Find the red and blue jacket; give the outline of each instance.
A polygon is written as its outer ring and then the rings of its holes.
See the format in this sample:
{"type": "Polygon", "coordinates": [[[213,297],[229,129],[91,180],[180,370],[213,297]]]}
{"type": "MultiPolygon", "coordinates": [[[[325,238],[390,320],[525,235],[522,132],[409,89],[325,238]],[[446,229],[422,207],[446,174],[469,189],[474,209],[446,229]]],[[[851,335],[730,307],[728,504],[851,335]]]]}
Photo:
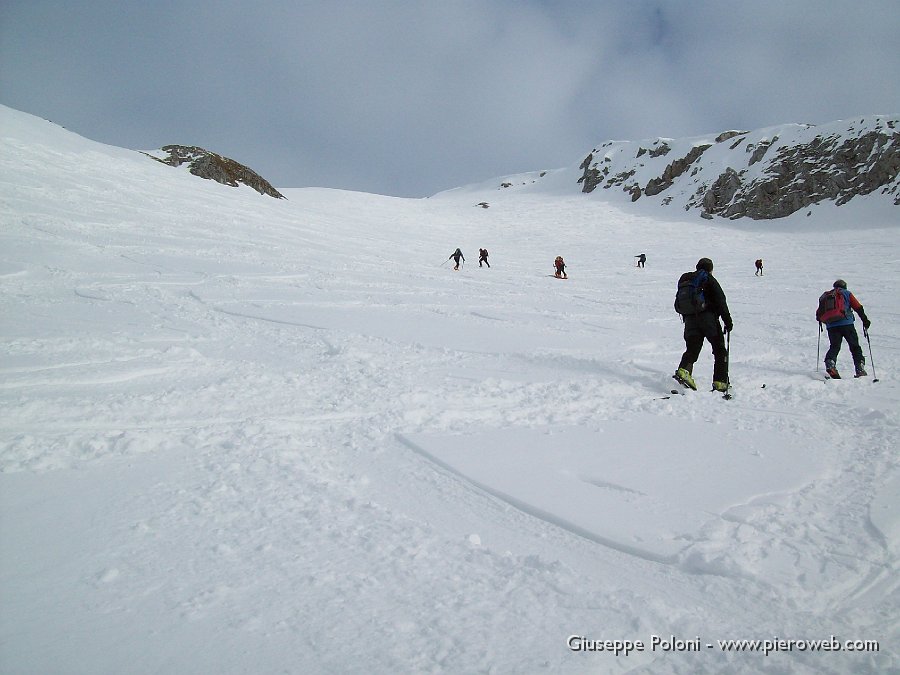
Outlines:
{"type": "Polygon", "coordinates": [[[845,289],[834,289],[841,292],[844,297],[844,305],[847,309],[843,318],[826,323],[826,328],[830,328],[854,324],[854,320],[853,309],[859,314],[861,318],[866,318],[861,304],[849,290],[845,289]]]}

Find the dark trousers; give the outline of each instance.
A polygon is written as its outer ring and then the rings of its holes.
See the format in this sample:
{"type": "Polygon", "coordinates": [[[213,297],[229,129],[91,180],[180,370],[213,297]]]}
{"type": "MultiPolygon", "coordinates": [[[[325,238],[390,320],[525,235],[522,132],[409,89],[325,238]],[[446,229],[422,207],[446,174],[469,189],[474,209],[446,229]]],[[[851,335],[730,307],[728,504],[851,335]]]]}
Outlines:
{"type": "Polygon", "coordinates": [[[846,339],[855,365],[861,365],[865,363],[863,352],[861,347],[855,325],[851,323],[847,325],[832,327],[827,329],[830,346],[825,356],[825,360],[826,364],[830,362],[835,364],[842,345],[842,340],[846,339]]]}
{"type": "Polygon", "coordinates": [[[711,312],[706,311],[695,315],[685,315],[684,320],[684,337],[686,349],[678,366],[692,373],[693,365],[697,360],[702,349],[704,338],[711,344],[714,357],[713,381],[727,382],[728,357],[723,333],[717,316],[711,312]]]}
{"type": "Polygon", "coordinates": [[[487,259],[488,258],[480,258],[479,263],[480,268],[484,262],[490,269],[490,265],[487,259]]]}

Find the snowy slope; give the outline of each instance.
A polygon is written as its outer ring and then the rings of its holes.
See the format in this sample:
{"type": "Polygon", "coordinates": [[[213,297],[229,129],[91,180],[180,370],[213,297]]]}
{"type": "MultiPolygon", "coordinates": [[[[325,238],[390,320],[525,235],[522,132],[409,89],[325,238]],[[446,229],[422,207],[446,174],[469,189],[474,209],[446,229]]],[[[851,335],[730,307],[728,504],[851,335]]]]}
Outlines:
{"type": "MultiPolygon", "coordinates": [[[[900,551],[900,473],[897,466],[900,250],[897,227],[881,227],[865,199],[772,224],[720,224],[655,217],[579,194],[465,188],[420,201],[322,189],[283,190],[285,201],[200,180],[131,151],[96,144],[28,115],[0,107],[0,301],[3,349],[0,365],[0,671],[22,673],[130,672],[547,673],[887,672],[900,669],[898,571],[900,551]],[[735,319],[731,373],[736,395],[731,402],[705,390],[713,364],[707,347],[694,370],[702,391],[670,396],[672,373],[683,349],[680,322],[671,308],[676,278],[701,256],[712,257],[735,319]],[[816,365],[815,299],[840,275],[868,309],[877,378],[824,382],[816,365]],[[718,640],[776,639],[878,640],[879,652],[813,651],[805,643],[769,653],[724,651],[718,640]],[[572,651],[571,637],[644,642],[644,652],[572,651]],[[683,639],[697,651],[651,648],[652,637],[683,639]],[[833,244],[848,214],[869,225],[833,244]],[[557,253],[570,265],[568,282],[550,277],[557,253]],[[446,258],[459,245],[468,259],[456,273],[446,258]],[[477,248],[489,248],[491,269],[477,266],[477,248]],[[765,277],[754,277],[753,260],[765,259],[765,277]],[[633,267],[640,252],[649,255],[646,270],[633,267]]],[[[838,367],[851,368],[845,346],[838,367]]]]}

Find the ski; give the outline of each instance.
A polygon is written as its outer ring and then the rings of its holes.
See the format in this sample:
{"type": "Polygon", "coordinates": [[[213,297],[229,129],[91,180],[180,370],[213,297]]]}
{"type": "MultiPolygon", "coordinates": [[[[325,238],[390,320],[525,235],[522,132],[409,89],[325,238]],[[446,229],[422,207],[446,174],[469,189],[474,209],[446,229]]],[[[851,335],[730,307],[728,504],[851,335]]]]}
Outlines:
{"type": "Polygon", "coordinates": [[[657,400],[666,400],[671,399],[673,395],[676,396],[685,396],[684,392],[675,389],[670,390],[670,395],[663,396],[658,398],[657,400]]]}
{"type": "MultiPolygon", "coordinates": [[[[696,391],[685,382],[678,378],[678,376],[673,374],[672,377],[675,381],[682,385],[683,388],[689,390],[696,391]]],[[[677,393],[679,393],[683,394],[685,392],[681,391],[677,393]]],[[[673,392],[675,391],[674,389],[673,392]]]]}

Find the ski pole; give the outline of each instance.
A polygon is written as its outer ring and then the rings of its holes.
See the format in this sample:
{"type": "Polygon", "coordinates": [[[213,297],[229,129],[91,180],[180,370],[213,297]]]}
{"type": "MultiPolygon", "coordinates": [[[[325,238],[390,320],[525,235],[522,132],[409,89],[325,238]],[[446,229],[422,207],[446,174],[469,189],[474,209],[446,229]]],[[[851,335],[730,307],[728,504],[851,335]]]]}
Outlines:
{"type": "Polygon", "coordinates": [[[731,331],[728,331],[726,335],[726,390],[723,396],[727,401],[732,398],[730,391],[730,341],[731,331]]]}
{"type": "Polygon", "coordinates": [[[823,323],[819,322],[819,331],[817,348],[816,369],[817,374],[819,369],[820,350],[822,330],[822,324],[823,323]]]}
{"type": "Polygon", "coordinates": [[[730,341],[731,331],[728,331],[726,335],[726,364],[727,366],[726,371],[726,385],[730,387],[730,341]]]}
{"type": "Polygon", "coordinates": [[[728,331],[725,335],[725,391],[727,392],[729,387],[731,386],[731,331],[728,331]]]}
{"type": "Polygon", "coordinates": [[[441,267],[449,262],[450,258],[449,258],[443,262],[440,266],[441,267]]]}
{"type": "Polygon", "coordinates": [[[870,357],[870,362],[872,370],[873,378],[873,382],[877,382],[879,381],[876,375],[874,363],[874,359],[872,354],[872,350],[870,338],[868,332],[866,328],[864,328],[864,334],[866,338],[869,347],[870,357]]]}

